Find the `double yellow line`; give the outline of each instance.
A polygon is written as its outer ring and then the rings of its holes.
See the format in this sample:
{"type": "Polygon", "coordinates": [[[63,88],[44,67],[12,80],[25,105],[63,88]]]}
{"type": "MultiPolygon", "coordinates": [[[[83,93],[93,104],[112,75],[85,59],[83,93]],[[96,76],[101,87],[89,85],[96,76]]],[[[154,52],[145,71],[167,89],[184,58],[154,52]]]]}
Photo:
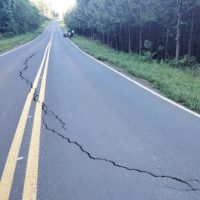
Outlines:
{"type": "Polygon", "coordinates": [[[45,94],[46,82],[47,74],[49,59],[50,52],[53,39],[53,27],[52,29],[51,37],[45,50],[45,52],[40,66],[33,84],[33,86],[26,99],[24,107],[22,111],[18,125],[15,133],[5,165],[0,182],[0,200],[8,200],[9,198],[14,176],[20,149],[25,130],[30,109],[35,90],[38,86],[41,75],[43,70],[43,76],[40,89],[39,98],[36,104],[35,112],[32,131],[28,156],[25,178],[23,194],[23,200],[36,200],[37,196],[37,191],[38,169],[39,157],[40,135],[41,131],[42,111],[42,102],[44,102],[45,94]]]}

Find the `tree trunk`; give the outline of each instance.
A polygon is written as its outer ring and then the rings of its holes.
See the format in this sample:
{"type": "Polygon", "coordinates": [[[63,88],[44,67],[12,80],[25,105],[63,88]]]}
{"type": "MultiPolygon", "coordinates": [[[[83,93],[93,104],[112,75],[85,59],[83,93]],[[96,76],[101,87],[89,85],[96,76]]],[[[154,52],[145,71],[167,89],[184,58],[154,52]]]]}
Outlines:
{"type": "Polygon", "coordinates": [[[151,41],[151,28],[152,24],[150,20],[148,28],[148,40],[151,41]]]}
{"type": "Polygon", "coordinates": [[[139,54],[143,53],[142,52],[142,29],[140,25],[139,36],[139,54]]]}
{"type": "Polygon", "coordinates": [[[167,60],[168,52],[168,48],[169,36],[170,30],[171,29],[167,28],[166,38],[165,45],[165,60],[167,60]]]}
{"type": "Polygon", "coordinates": [[[192,51],[192,45],[193,37],[194,23],[194,12],[195,14],[194,8],[192,12],[192,17],[190,31],[189,41],[188,50],[188,56],[191,57],[192,51]]]}
{"type": "Polygon", "coordinates": [[[116,36],[115,41],[115,50],[118,50],[118,41],[116,36]]]}
{"type": "Polygon", "coordinates": [[[139,16],[140,20],[139,31],[139,54],[143,53],[142,52],[142,18],[141,13],[142,15],[142,10],[141,1],[139,1],[139,16]]]}
{"type": "Polygon", "coordinates": [[[121,36],[120,34],[119,39],[121,39],[121,50],[123,53],[124,49],[124,38],[123,27],[122,25],[121,32],[121,36]]]}
{"type": "Polygon", "coordinates": [[[107,39],[107,44],[109,47],[110,43],[110,34],[108,32],[107,39]]]}
{"type": "Polygon", "coordinates": [[[129,22],[128,25],[128,52],[131,53],[131,28],[129,22]]]}
{"type": "Polygon", "coordinates": [[[180,40],[181,32],[180,28],[181,24],[181,14],[182,0],[177,0],[178,7],[177,18],[177,26],[176,41],[176,59],[177,61],[180,57],[180,40]]]}
{"type": "Polygon", "coordinates": [[[103,44],[105,44],[105,35],[103,31],[102,36],[103,40],[103,44]]]}
{"type": "Polygon", "coordinates": [[[94,28],[92,28],[92,39],[94,40],[95,39],[94,36],[94,28]]]}

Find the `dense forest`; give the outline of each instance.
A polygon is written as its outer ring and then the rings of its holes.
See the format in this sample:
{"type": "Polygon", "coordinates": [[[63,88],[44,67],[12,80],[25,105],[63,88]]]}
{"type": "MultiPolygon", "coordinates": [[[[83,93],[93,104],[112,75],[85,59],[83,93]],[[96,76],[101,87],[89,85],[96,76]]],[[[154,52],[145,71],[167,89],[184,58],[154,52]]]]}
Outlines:
{"type": "Polygon", "coordinates": [[[44,19],[44,17],[40,15],[38,9],[28,0],[0,0],[0,36],[10,36],[23,33],[37,29],[40,25],[44,19]]]}
{"type": "Polygon", "coordinates": [[[66,13],[65,20],[66,25],[71,29],[73,29],[80,35],[97,39],[113,48],[120,51],[129,52],[136,52],[140,54],[147,54],[154,59],[165,60],[173,59],[176,62],[182,59],[189,65],[195,63],[198,59],[200,62],[200,0],[121,0],[77,0],[76,7],[66,13]]]}

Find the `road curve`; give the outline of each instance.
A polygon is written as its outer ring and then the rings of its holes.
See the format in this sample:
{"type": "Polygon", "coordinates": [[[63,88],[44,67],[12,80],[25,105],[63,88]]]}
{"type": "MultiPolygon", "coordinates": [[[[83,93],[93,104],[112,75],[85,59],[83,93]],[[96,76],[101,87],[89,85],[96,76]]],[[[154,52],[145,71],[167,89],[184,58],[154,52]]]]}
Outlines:
{"type": "Polygon", "coordinates": [[[34,91],[23,133],[21,143],[16,139],[19,144],[19,153],[13,152],[17,155],[17,159],[10,163],[16,163],[16,167],[13,171],[14,175],[9,194],[9,199],[25,199],[26,194],[33,199],[61,200],[65,199],[74,200],[128,200],[132,199],[147,200],[200,200],[200,157],[199,153],[200,139],[200,119],[185,110],[181,109],[134,84],[78,50],[72,43],[62,36],[62,32],[57,23],[51,23],[40,37],[32,42],[12,52],[0,57],[0,178],[0,200],[2,184],[9,155],[12,149],[15,136],[22,112],[27,100],[27,95],[32,93],[31,86],[34,91]],[[41,66],[41,71],[37,86],[32,87],[41,66]]]}

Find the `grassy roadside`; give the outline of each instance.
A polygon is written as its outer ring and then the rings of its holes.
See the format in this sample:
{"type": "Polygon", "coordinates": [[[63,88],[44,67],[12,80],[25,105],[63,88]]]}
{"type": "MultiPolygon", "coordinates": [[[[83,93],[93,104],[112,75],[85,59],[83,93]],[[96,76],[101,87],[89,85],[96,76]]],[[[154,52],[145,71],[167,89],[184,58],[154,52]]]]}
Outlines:
{"type": "Polygon", "coordinates": [[[24,34],[15,36],[10,38],[1,38],[0,41],[0,52],[2,52],[6,51],[15,47],[26,43],[32,40],[36,37],[43,32],[48,23],[49,22],[46,22],[42,24],[38,29],[33,32],[29,32],[24,34]]]}
{"type": "Polygon", "coordinates": [[[130,74],[135,76],[149,81],[155,88],[160,90],[162,94],[175,101],[182,104],[187,107],[195,111],[200,112],[200,70],[196,71],[188,70],[184,70],[172,67],[165,63],[150,62],[146,62],[141,59],[138,55],[133,54],[129,54],[115,51],[107,46],[95,41],[82,37],[77,36],[71,39],[77,45],[86,52],[98,59],[102,61],[106,61],[114,66],[123,68],[130,74]]]}

